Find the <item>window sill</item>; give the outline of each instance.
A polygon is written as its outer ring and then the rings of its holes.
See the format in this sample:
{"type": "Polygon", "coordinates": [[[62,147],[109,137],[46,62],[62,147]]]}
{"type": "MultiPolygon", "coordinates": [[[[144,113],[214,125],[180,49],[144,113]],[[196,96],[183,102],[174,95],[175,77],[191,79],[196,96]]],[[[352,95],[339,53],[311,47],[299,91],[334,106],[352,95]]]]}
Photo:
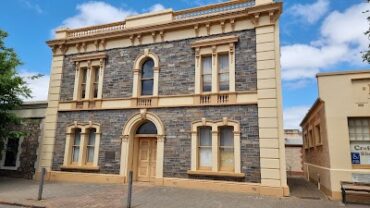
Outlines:
{"type": "Polygon", "coordinates": [[[61,166],[61,169],[64,170],[85,170],[96,171],[100,170],[100,167],[98,166],[81,166],[70,165],[66,166],[61,166]]]}
{"type": "Polygon", "coordinates": [[[194,171],[189,170],[186,172],[190,175],[194,175],[207,176],[212,176],[229,177],[241,178],[245,177],[245,174],[243,173],[224,172],[219,172],[203,171],[198,171],[200,170],[194,171]]]}

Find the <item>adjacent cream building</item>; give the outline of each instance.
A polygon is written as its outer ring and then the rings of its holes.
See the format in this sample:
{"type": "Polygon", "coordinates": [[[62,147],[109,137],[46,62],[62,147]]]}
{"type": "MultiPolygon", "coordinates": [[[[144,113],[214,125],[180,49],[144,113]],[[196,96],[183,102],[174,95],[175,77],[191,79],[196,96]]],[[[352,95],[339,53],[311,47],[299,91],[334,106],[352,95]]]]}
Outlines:
{"type": "Polygon", "coordinates": [[[317,76],[319,97],[301,123],[303,129],[304,141],[304,168],[305,176],[311,181],[317,184],[319,189],[334,199],[340,199],[340,181],[355,181],[370,182],[370,70],[364,70],[362,71],[351,71],[324,73],[319,73],[317,76]]]}
{"type": "Polygon", "coordinates": [[[290,176],[296,176],[303,175],[303,145],[302,132],[298,129],[286,129],[284,130],[286,159],[287,175],[290,176]]]}

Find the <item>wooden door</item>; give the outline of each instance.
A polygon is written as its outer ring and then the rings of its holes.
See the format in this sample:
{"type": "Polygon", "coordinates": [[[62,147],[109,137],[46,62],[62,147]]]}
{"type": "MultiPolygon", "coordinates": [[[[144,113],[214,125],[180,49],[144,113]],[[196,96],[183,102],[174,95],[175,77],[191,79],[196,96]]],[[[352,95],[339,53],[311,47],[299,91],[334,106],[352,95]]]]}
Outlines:
{"type": "Polygon", "coordinates": [[[156,138],[140,138],[139,140],[139,144],[138,165],[138,180],[141,181],[150,181],[150,180],[155,178],[156,166],[156,142],[157,144],[156,138]]]}

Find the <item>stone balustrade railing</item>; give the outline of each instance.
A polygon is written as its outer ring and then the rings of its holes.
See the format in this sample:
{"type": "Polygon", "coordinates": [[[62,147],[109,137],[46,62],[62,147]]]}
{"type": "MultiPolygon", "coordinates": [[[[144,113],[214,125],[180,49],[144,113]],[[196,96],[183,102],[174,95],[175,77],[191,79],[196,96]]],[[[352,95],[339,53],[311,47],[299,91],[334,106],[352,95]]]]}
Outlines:
{"type": "Polygon", "coordinates": [[[95,26],[82,28],[78,29],[74,29],[68,30],[67,37],[70,38],[75,38],[89,36],[98,34],[103,33],[113,32],[117,31],[121,31],[125,29],[125,22],[123,21],[119,22],[117,22],[109,24],[95,26]]]}
{"type": "MultiPolygon", "coordinates": [[[[251,7],[255,6],[255,0],[244,0],[242,1],[231,1],[202,7],[190,9],[174,12],[172,13],[173,17],[173,20],[184,20],[199,17],[204,15],[208,15],[217,13],[224,12],[251,7]]],[[[122,31],[126,29],[126,21],[121,21],[114,23],[94,26],[75,29],[68,29],[66,34],[67,38],[76,38],[90,36],[99,34],[103,33],[107,33],[119,31],[122,31]]]]}
{"type": "Polygon", "coordinates": [[[232,10],[246,8],[251,7],[255,5],[255,0],[247,0],[243,1],[232,1],[221,4],[210,5],[210,6],[193,9],[185,10],[177,12],[174,13],[174,19],[176,20],[180,20],[207,15],[215,13],[230,11],[232,10]]]}

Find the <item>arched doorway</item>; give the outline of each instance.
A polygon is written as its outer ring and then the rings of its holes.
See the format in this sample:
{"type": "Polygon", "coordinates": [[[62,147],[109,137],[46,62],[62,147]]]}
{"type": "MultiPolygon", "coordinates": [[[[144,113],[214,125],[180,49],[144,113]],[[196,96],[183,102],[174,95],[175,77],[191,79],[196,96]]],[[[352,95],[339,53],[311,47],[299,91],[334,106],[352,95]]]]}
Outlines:
{"type": "Polygon", "coordinates": [[[125,125],[123,130],[121,152],[121,165],[120,174],[123,176],[128,176],[128,171],[133,170],[134,180],[141,181],[152,181],[163,178],[163,163],[164,141],[164,127],[158,116],[143,109],[137,114],[131,117],[125,125]]]}

